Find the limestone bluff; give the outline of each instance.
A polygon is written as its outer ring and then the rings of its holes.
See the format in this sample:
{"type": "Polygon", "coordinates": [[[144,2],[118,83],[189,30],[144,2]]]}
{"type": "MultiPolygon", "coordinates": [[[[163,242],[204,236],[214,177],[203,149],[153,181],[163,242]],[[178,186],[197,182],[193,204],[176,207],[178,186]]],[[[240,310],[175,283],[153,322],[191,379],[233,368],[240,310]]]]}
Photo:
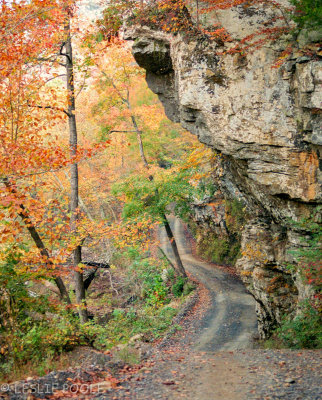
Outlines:
{"type": "MultiPolygon", "coordinates": [[[[236,267],[247,288],[256,299],[260,336],[265,339],[284,313],[296,313],[298,302],[310,296],[310,287],[304,283],[299,273],[291,273],[285,265],[293,262],[292,250],[306,245],[301,238],[302,234],[289,222],[310,216],[322,201],[321,178],[322,123],[321,118],[322,90],[322,63],[320,57],[303,56],[303,51],[294,52],[290,59],[277,69],[272,68],[277,56],[285,47],[285,41],[268,43],[258,49],[244,54],[222,55],[222,45],[195,38],[186,39],[182,34],[173,35],[144,26],[135,26],[126,28],[125,39],[132,41],[132,50],[137,63],[146,70],[146,78],[150,88],[158,95],[164,106],[167,116],[173,121],[178,122],[187,130],[198,136],[199,140],[217,151],[220,155],[220,167],[218,171],[218,180],[221,190],[229,197],[243,199],[252,215],[242,234],[242,256],[237,262],[236,267]]],[[[222,25],[236,37],[254,32],[261,22],[263,12],[250,12],[238,7],[220,14],[222,25]]],[[[316,222],[321,222],[321,214],[315,214],[316,222]]],[[[301,46],[307,46],[307,40],[302,38],[301,46]]]]}

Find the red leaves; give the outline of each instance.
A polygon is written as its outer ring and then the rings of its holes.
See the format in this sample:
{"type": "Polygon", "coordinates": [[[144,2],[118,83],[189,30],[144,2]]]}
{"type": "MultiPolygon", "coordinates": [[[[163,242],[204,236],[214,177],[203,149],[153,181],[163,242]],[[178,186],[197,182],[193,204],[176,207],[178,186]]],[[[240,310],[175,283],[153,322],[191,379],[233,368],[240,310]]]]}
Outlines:
{"type": "Polygon", "coordinates": [[[178,384],[176,382],[172,380],[170,380],[162,382],[163,385],[168,385],[166,386],[175,385],[178,384]]]}
{"type": "Polygon", "coordinates": [[[242,5],[250,6],[255,3],[259,1],[256,0],[204,0],[203,2],[210,5],[208,7],[200,11],[203,13],[206,13],[215,10],[223,10],[242,5]]]}
{"type": "MultiPolygon", "coordinates": [[[[260,22],[264,26],[256,32],[237,41],[235,46],[218,54],[230,54],[241,53],[246,51],[250,52],[260,48],[267,42],[275,40],[290,29],[289,24],[285,16],[289,12],[289,8],[282,6],[278,1],[256,0],[208,0],[197,2],[190,2],[183,0],[178,1],[170,0],[161,0],[157,2],[148,2],[143,8],[136,5],[137,9],[135,13],[135,22],[141,25],[145,25],[171,33],[181,32],[188,35],[196,36],[201,34],[207,36],[209,40],[219,40],[223,44],[234,41],[233,39],[225,27],[217,24],[210,28],[204,29],[199,22],[199,18],[200,14],[210,14],[212,20],[215,11],[222,11],[241,6],[245,9],[253,6],[265,11],[265,7],[269,7],[270,11],[274,11],[275,15],[268,11],[268,19],[260,22]],[[187,10],[188,8],[195,17],[197,23],[194,23],[187,10]]],[[[127,13],[133,13],[133,2],[126,1],[121,4],[128,4],[127,13]]],[[[283,54],[282,59],[278,59],[274,66],[277,67],[281,64],[285,54],[283,54]]],[[[121,20],[124,12],[119,14],[121,20]]]]}
{"type": "Polygon", "coordinates": [[[115,378],[110,374],[106,372],[106,377],[96,376],[92,372],[93,379],[89,381],[85,381],[78,378],[76,379],[68,378],[68,384],[63,385],[65,386],[63,390],[55,391],[53,395],[49,398],[53,400],[55,399],[68,398],[93,398],[93,396],[106,392],[112,389],[117,389],[119,382],[119,380],[115,378]]]}

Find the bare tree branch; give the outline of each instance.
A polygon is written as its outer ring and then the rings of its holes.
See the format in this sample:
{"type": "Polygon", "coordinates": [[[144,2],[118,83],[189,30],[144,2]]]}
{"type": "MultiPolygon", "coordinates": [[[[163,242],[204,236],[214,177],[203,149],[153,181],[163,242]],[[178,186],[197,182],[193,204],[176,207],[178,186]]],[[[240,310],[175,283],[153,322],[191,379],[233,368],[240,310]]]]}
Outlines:
{"type": "Polygon", "coordinates": [[[67,110],[59,108],[59,107],[48,106],[34,105],[30,104],[28,100],[27,104],[30,108],[31,107],[42,109],[49,109],[62,112],[66,114],[69,118],[70,117],[70,113],[67,110]]]}
{"type": "MultiPolygon", "coordinates": [[[[21,212],[18,212],[19,217],[21,218],[41,255],[46,259],[46,263],[49,268],[54,267],[52,262],[48,251],[36,228],[31,219],[26,209],[22,203],[20,205],[21,212]]],[[[56,277],[54,280],[59,290],[61,298],[65,300],[69,304],[71,304],[70,298],[68,292],[64,283],[61,277],[56,277]]],[[[8,192],[14,194],[18,194],[14,186],[10,183],[8,179],[3,181],[3,182],[8,192]]]]}

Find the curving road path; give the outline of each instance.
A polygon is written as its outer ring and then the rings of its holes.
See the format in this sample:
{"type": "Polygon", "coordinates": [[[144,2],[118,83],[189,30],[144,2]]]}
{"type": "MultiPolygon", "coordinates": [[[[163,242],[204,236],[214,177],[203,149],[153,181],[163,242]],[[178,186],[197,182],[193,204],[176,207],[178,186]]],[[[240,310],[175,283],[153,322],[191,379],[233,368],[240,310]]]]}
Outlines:
{"type": "MultiPolygon", "coordinates": [[[[255,301],[251,295],[247,293],[245,288],[240,280],[236,277],[206,262],[200,261],[193,257],[189,241],[186,237],[184,226],[178,218],[172,218],[172,226],[177,242],[178,248],[186,269],[190,273],[205,286],[209,293],[211,300],[210,305],[198,328],[197,333],[198,339],[194,341],[194,349],[198,351],[214,352],[215,351],[230,351],[240,349],[247,349],[252,348],[252,338],[257,331],[257,322],[255,310],[255,301]]],[[[161,245],[168,257],[172,259],[172,252],[171,247],[163,229],[160,235],[161,245]]]]}
{"type": "MultiPolygon", "coordinates": [[[[202,285],[198,293],[200,301],[190,314],[180,322],[180,330],[162,341],[158,346],[148,346],[149,357],[133,370],[128,366],[119,371],[112,362],[114,372],[122,383],[112,390],[108,380],[106,389],[102,392],[76,397],[80,400],[92,399],[99,400],[176,400],[181,399],[196,400],[318,400],[322,398],[320,382],[321,351],[262,350],[252,348],[252,337],[256,332],[256,317],[254,300],[247,292],[239,279],[221,269],[193,257],[184,227],[178,219],[172,219],[172,224],[183,261],[186,268],[202,285]]],[[[110,356],[91,351],[91,365],[88,371],[82,363],[79,369],[72,369],[67,371],[53,372],[45,377],[32,381],[28,380],[28,384],[34,384],[41,388],[55,384],[62,388],[67,383],[91,382],[97,376],[106,376],[106,371],[110,372],[110,356]],[[104,367],[105,356],[108,360],[104,367]]],[[[43,390],[33,395],[22,392],[12,392],[2,395],[0,391],[0,398],[15,400],[44,399],[43,390]]],[[[172,251],[164,231],[160,231],[160,239],[163,250],[172,258],[172,251]]],[[[61,397],[58,392],[53,396],[45,398],[66,399],[75,398],[74,393],[69,392],[61,397]]]]}

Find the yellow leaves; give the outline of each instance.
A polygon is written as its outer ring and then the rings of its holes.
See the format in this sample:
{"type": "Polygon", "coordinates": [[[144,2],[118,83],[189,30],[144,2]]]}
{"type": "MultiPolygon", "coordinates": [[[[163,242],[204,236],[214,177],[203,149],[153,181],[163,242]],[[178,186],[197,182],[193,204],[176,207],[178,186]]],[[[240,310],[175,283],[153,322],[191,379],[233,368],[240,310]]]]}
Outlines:
{"type": "Polygon", "coordinates": [[[267,264],[269,261],[268,257],[265,250],[262,248],[260,243],[257,243],[253,241],[253,242],[248,243],[246,244],[244,249],[242,252],[242,256],[246,257],[256,262],[263,264],[267,264]]]}
{"type": "Polygon", "coordinates": [[[163,110],[160,110],[160,104],[158,103],[159,104],[147,105],[142,105],[133,109],[133,114],[141,119],[145,127],[145,129],[148,129],[152,131],[158,131],[160,128],[161,123],[164,119],[164,114],[163,110]]]}
{"type": "Polygon", "coordinates": [[[86,269],[86,265],[85,265],[81,263],[78,264],[78,265],[74,270],[81,273],[85,270],[83,269],[86,269]]]}
{"type": "Polygon", "coordinates": [[[213,162],[216,158],[216,154],[209,148],[204,145],[200,144],[199,144],[192,146],[192,150],[189,155],[183,168],[188,167],[186,168],[195,167],[200,167],[206,165],[208,165],[213,162]]]}
{"type": "Polygon", "coordinates": [[[246,270],[248,271],[244,270],[240,272],[240,275],[243,276],[247,277],[248,276],[252,276],[252,271],[248,270],[246,270]]]}
{"type": "Polygon", "coordinates": [[[116,223],[109,227],[108,237],[112,238],[114,245],[118,248],[123,249],[127,247],[133,247],[140,246],[142,251],[147,250],[153,241],[153,236],[152,236],[154,224],[151,219],[147,217],[143,219],[135,219],[127,222],[126,224],[121,221],[116,223]]]}
{"type": "Polygon", "coordinates": [[[188,155],[185,160],[180,166],[180,171],[191,170],[191,169],[195,172],[189,176],[189,182],[192,186],[197,187],[201,180],[211,177],[213,173],[214,168],[214,164],[216,160],[216,154],[210,149],[204,145],[197,143],[192,142],[186,149],[188,155]]]}
{"type": "Polygon", "coordinates": [[[104,51],[100,58],[97,59],[96,62],[97,67],[100,72],[99,79],[101,79],[111,86],[113,81],[119,84],[124,84],[123,89],[129,86],[129,77],[136,76],[144,76],[143,70],[138,67],[134,60],[129,47],[126,45],[121,46],[113,45],[104,51]],[[103,77],[101,75],[103,71],[103,77]]]}

